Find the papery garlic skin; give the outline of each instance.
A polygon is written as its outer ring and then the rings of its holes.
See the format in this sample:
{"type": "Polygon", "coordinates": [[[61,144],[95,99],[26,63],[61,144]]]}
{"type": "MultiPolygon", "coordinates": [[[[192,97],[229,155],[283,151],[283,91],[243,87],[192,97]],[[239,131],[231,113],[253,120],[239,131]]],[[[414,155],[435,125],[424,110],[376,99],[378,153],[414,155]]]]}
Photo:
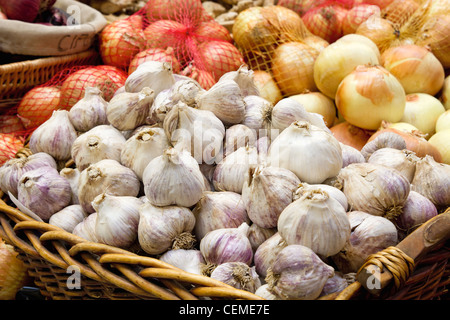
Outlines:
{"type": "Polygon", "coordinates": [[[77,137],[77,133],[69,118],[69,112],[66,110],[55,110],[49,119],[36,128],[31,135],[29,143],[29,147],[32,153],[44,152],[52,156],[55,160],[68,161],[71,157],[71,150],[72,144],[77,137]]]}
{"type": "Polygon", "coordinates": [[[300,245],[289,245],[279,252],[268,274],[266,280],[268,284],[268,290],[283,300],[313,300],[319,297],[327,280],[334,276],[334,268],[323,262],[310,248],[300,245]]]}
{"type": "Polygon", "coordinates": [[[313,125],[306,121],[296,121],[278,135],[271,143],[267,159],[269,165],[285,168],[295,173],[301,181],[312,184],[322,183],[328,178],[336,176],[340,172],[343,163],[342,156],[342,149],[337,139],[331,134],[313,125]]]}
{"type": "Polygon", "coordinates": [[[349,220],[351,224],[352,231],[348,242],[339,253],[332,257],[332,259],[340,271],[344,273],[357,272],[366,260],[369,255],[376,253],[388,247],[397,245],[398,241],[398,233],[394,224],[386,218],[380,216],[376,216],[360,211],[353,211],[348,213],[349,220]]]}
{"type": "Polygon", "coordinates": [[[244,102],[246,106],[244,118],[240,123],[258,132],[258,137],[261,136],[267,135],[271,128],[271,114],[273,106],[269,101],[262,97],[257,95],[249,95],[244,97],[244,102]]]}
{"type": "Polygon", "coordinates": [[[165,133],[164,129],[157,127],[153,127],[151,128],[144,128],[135,134],[126,141],[121,151],[120,162],[134,171],[140,180],[142,181],[144,171],[150,161],[157,157],[162,155],[165,149],[169,148],[170,144],[165,133]]]}
{"type": "Polygon", "coordinates": [[[364,156],[367,161],[374,152],[380,149],[385,148],[389,148],[401,150],[407,149],[406,143],[402,136],[394,132],[387,131],[380,134],[374,139],[366,143],[361,150],[362,155],[364,156]]]}
{"type": "Polygon", "coordinates": [[[281,300],[281,298],[280,298],[273,293],[268,289],[269,285],[266,283],[264,284],[262,284],[255,292],[256,295],[266,300],[281,300]]]}
{"type": "Polygon", "coordinates": [[[330,196],[338,200],[345,210],[346,211],[349,209],[348,202],[346,197],[344,193],[339,189],[333,186],[326,184],[309,184],[301,182],[298,185],[293,195],[293,199],[294,201],[302,197],[306,193],[311,190],[318,189],[325,191],[330,196]]]}
{"type": "Polygon", "coordinates": [[[255,146],[257,139],[257,132],[242,124],[237,124],[232,126],[227,129],[225,135],[224,148],[224,153],[225,157],[235,151],[242,147],[250,146],[251,147],[255,146]]]}
{"type": "Polygon", "coordinates": [[[95,212],[90,214],[86,217],[79,223],[75,226],[72,232],[75,235],[84,239],[88,241],[100,243],[99,242],[95,233],[95,225],[97,217],[97,212],[95,212]]]}
{"type": "Polygon", "coordinates": [[[48,154],[44,152],[38,152],[23,158],[13,158],[6,161],[0,168],[0,189],[6,194],[10,191],[17,199],[18,190],[17,190],[19,178],[26,172],[31,170],[36,169],[42,166],[49,166],[57,170],[57,164],[53,157],[48,154]]]}
{"type": "Polygon", "coordinates": [[[261,277],[266,278],[268,269],[272,266],[278,253],[284,248],[288,245],[278,232],[277,232],[261,244],[256,250],[254,254],[254,262],[255,268],[257,272],[261,277]]]}
{"type": "Polygon", "coordinates": [[[222,75],[218,80],[221,81],[227,79],[235,81],[239,86],[244,97],[251,95],[259,95],[259,91],[254,81],[254,71],[248,68],[248,66],[244,64],[239,67],[237,71],[230,71],[222,75]]]}
{"type": "Polygon", "coordinates": [[[80,171],[82,171],[92,164],[104,159],[111,159],[120,162],[120,156],[126,140],[122,133],[114,127],[110,125],[99,125],[79,135],[73,142],[71,152],[71,156],[77,167],[80,171]]]}
{"type": "Polygon", "coordinates": [[[175,78],[173,76],[173,71],[171,66],[169,62],[151,61],[146,61],[138,66],[135,71],[130,74],[125,82],[125,88],[126,92],[135,93],[140,91],[144,88],[147,87],[151,88],[154,92],[155,96],[159,94],[163,90],[170,89],[175,82],[175,78]]]}
{"type": "Polygon", "coordinates": [[[219,191],[215,192],[205,191],[202,196],[193,209],[193,213],[196,219],[194,231],[196,237],[199,241],[210,231],[223,228],[237,228],[244,222],[250,225],[250,220],[240,194],[234,192],[224,191],[219,191]]]}
{"type": "Polygon", "coordinates": [[[70,184],[72,197],[71,202],[71,204],[79,204],[78,193],[79,180],[81,172],[78,168],[74,168],[66,167],[68,168],[64,168],[59,171],[60,175],[68,180],[70,184]]]}
{"type": "Polygon", "coordinates": [[[249,226],[248,237],[252,246],[253,251],[255,252],[259,246],[272,236],[277,233],[277,229],[275,228],[262,228],[257,225],[253,223],[249,226]]]}
{"type": "Polygon", "coordinates": [[[195,205],[201,198],[206,188],[204,177],[199,168],[197,161],[186,150],[178,151],[174,148],[169,148],[164,151],[163,155],[156,157],[149,163],[144,171],[142,180],[145,194],[148,198],[151,204],[158,206],[163,206],[174,205],[188,207],[195,205]]]}
{"type": "Polygon", "coordinates": [[[340,292],[349,286],[349,281],[343,276],[342,272],[336,271],[333,277],[327,279],[325,283],[321,293],[320,292],[320,297],[328,295],[334,293],[340,292]]]}
{"type": "Polygon", "coordinates": [[[140,188],[140,181],[134,172],[130,169],[120,164],[118,161],[110,159],[103,159],[85,169],[81,172],[79,181],[78,194],[79,201],[85,211],[89,214],[96,212],[91,203],[95,198],[95,197],[105,192],[112,195],[121,196],[131,196],[135,197],[139,194],[140,188]]]}
{"type": "Polygon", "coordinates": [[[198,249],[171,249],[162,254],[158,259],[162,261],[168,263],[173,266],[194,274],[202,275],[203,266],[205,263],[204,259],[201,253],[198,249]]]}
{"type": "Polygon", "coordinates": [[[252,222],[262,228],[273,228],[277,226],[278,217],[281,213],[293,200],[293,193],[301,181],[295,174],[288,169],[262,165],[260,165],[248,170],[246,174],[242,189],[242,199],[250,219],[252,222]]]}
{"type": "Polygon", "coordinates": [[[219,81],[208,90],[200,94],[196,98],[196,102],[198,109],[212,111],[225,125],[231,125],[240,123],[245,118],[245,106],[244,97],[239,86],[235,81],[228,79],[223,79],[225,80],[219,81]]]}
{"type": "Polygon", "coordinates": [[[146,201],[139,209],[138,241],[142,249],[149,254],[160,254],[170,249],[192,249],[194,239],[192,233],[196,220],[191,210],[185,207],[175,206],[171,206],[157,207],[146,201]]]}
{"type": "Polygon", "coordinates": [[[296,244],[302,245],[312,249],[318,255],[322,257],[329,257],[339,252],[344,246],[350,237],[351,227],[345,210],[339,202],[322,189],[317,188],[307,191],[304,195],[287,206],[280,214],[277,225],[277,229],[281,236],[289,245],[296,244]]]}
{"type": "Polygon", "coordinates": [[[109,124],[106,115],[106,108],[109,103],[102,98],[102,93],[100,89],[96,87],[89,87],[89,86],[85,88],[84,97],[74,104],[69,111],[69,118],[72,124],[76,130],[81,132],[85,132],[89,130],[98,125],[109,124]]]}
{"type": "Polygon", "coordinates": [[[254,293],[261,286],[261,282],[258,275],[255,270],[255,266],[251,267],[245,263],[241,262],[227,262],[217,266],[212,272],[210,276],[212,278],[218,280],[235,288],[248,291],[254,293]]]}
{"type": "Polygon", "coordinates": [[[149,115],[149,122],[156,124],[163,123],[166,116],[171,109],[176,104],[172,97],[172,93],[171,89],[164,89],[159,94],[155,96],[153,103],[150,108],[149,115]]]}
{"type": "Polygon", "coordinates": [[[69,181],[63,177],[60,176],[58,171],[52,167],[48,167],[44,166],[24,173],[19,180],[18,189],[18,198],[19,202],[29,209],[46,222],[52,215],[70,204],[71,200],[71,190],[69,181]]]}
{"type": "Polygon", "coordinates": [[[342,167],[345,167],[352,163],[362,163],[366,162],[366,160],[362,153],[357,149],[349,145],[344,144],[340,143],[342,151],[343,164],[342,167]]]}
{"type": "Polygon", "coordinates": [[[180,101],[188,105],[188,106],[195,107],[196,103],[196,96],[202,93],[206,92],[206,90],[202,88],[198,82],[193,79],[188,79],[180,80],[175,82],[171,88],[171,100],[175,103],[180,101]]]}
{"type": "Polygon", "coordinates": [[[407,178],[409,182],[412,182],[414,175],[416,167],[416,163],[420,158],[416,156],[415,152],[406,149],[400,150],[392,148],[382,148],[377,150],[371,154],[367,161],[369,163],[379,164],[393,168],[397,170],[401,173],[407,178]]]}
{"type": "Polygon", "coordinates": [[[137,238],[139,219],[139,207],[144,203],[141,199],[131,196],[115,196],[107,193],[103,193],[94,198],[92,205],[94,209],[97,213],[97,217],[95,225],[95,233],[99,242],[109,245],[121,248],[128,248],[134,243],[137,238]]]}
{"type": "Polygon", "coordinates": [[[73,204],[65,207],[51,216],[48,223],[59,227],[63,229],[68,232],[72,233],[74,228],[87,217],[87,215],[79,204],[73,204]]]}
{"type": "Polygon", "coordinates": [[[395,169],[378,164],[368,163],[354,163],[342,169],[337,177],[337,181],[335,186],[340,188],[344,193],[352,210],[363,211],[371,214],[385,217],[389,219],[393,219],[401,213],[401,208],[406,200],[410,190],[410,183],[405,176],[395,169]]]}
{"type": "Polygon", "coordinates": [[[155,91],[147,86],[136,92],[124,92],[113,97],[109,102],[106,109],[107,121],[113,126],[119,130],[123,131],[128,130],[132,130],[141,125],[148,124],[148,118],[150,113],[150,109],[153,103],[155,95],[155,91]]]}
{"type": "Polygon", "coordinates": [[[253,251],[248,236],[248,224],[244,223],[237,228],[227,228],[217,229],[209,232],[200,240],[200,250],[207,264],[210,268],[214,268],[219,265],[226,262],[242,262],[251,265],[253,258],[253,251]]]}

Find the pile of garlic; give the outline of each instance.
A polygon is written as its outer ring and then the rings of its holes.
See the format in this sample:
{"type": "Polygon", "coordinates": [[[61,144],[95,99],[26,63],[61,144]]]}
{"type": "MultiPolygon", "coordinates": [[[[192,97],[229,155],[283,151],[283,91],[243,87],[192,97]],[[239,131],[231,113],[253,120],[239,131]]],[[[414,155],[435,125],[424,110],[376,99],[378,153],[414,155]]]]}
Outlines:
{"type": "Polygon", "coordinates": [[[340,291],[349,284],[367,256],[389,246],[395,246],[409,230],[438,214],[439,210],[449,205],[449,166],[437,163],[430,157],[418,158],[401,151],[403,145],[389,144],[389,148],[376,144],[378,149],[364,154],[337,141],[318,114],[307,112],[302,104],[290,98],[285,98],[273,105],[259,95],[253,80],[253,71],[244,66],[226,74],[210,90],[205,90],[194,80],[173,73],[169,63],[150,61],[140,65],[108,103],[96,88],[87,88],[84,96],[70,111],[58,110],[30,136],[29,147],[33,154],[26,158],[12,159],[0,167],[0,188],[30,213],[42,220],[88,240],[130,250],[137,253],[158,258],[186,271],[211,277],[268,299],[316,299],[324,295],[340,291]],[[75,165],[66,167],[71,159],[75,165]]]}

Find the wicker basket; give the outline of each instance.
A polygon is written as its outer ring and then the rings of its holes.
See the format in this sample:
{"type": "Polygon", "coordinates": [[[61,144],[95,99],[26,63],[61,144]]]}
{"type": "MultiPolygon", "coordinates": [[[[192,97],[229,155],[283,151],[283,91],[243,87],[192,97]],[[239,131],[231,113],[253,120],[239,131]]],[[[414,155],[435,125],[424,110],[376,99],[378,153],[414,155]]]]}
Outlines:
{"type": "Polygon", "coordinates": [[[96,64],[99,58],[98,51],[91,49],[86,51],[69,55],[54,57],[39,58],[32,60],[11,63],[0,66],[0,111],[11,106],[18,102],[23,95],[30,89],[35,86],[40,85],[50,80],[56,74],[63,69],[79,65],[87,65],[96,64]]]}
{"type": "MultiPolygon", "coordinates": [[[[260,297],[247,291],[237,289],[209,277],[188,273],[162,261],[147,255],[140,250],[133,252],[115,247],[88,241],[47,223],[35,220],[13,206],[7,196],[2,195],[0,202],[0,237],[13,246],[27,265],[29,274],[43,296],[50,300],[196,300],[200,299],[229,300],[261,300],[260,297]],[[78,272],[79,286],[73,285],[73,275],[78,272]]],[[[390,247],[368,258],[365,265],[361,268],[354,282],[341,292],[319,298],[319,300],[356,300],[360,299],[407,300],[449,299],[448,288],[450,284],[450,209],[431,219],[410,234],[395,247],[390,247]],[[377,266],[381,272],[379,279],[380,287],[378,291],[364,285],[368,276],[372,276],[370,266],[377,266]]]]}

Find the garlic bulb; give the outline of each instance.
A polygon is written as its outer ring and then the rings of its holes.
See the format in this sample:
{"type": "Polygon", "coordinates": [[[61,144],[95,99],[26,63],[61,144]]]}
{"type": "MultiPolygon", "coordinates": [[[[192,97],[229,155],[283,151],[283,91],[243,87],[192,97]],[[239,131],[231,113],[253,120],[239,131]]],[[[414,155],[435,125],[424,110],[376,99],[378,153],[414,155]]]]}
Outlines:
{"type": "Polygon", "coordinates": [[[348,213],[348,218],[350,222],[352,230],[349,240],[339,253],[332,257],[333,262],[335,263],[340,271],[346,273],[357,272],[366,260],[369,255],[376,253],[390,246],[395,246],[398,242],[398,235],[397,230],[394,224],[386,218],[369,214],[361,211],[353,211],[348,213]]]}
{"type": "Polygon", "coordinates": [[[90,214],[94,212],[95,210],[92,205],[92,201],[99,195],[105,192],[111,195],[122,196],[138,196],[140,189],[140,181],[134,172],[130,169],[120,164],[118,161],[110,159],[103,159],[85,169],[81,172],[79,182],[78,195],[79,201],[86,213],[90,214]]]}
{"type": "Polygon", "coordinates": [[[165,133],[164,129],[157,127],[151,127],[149,128],[145,128],[136,133],[126,141],[121,151],[120,162],[133,170],[141,181],[143,176],[144,171],[149,162],[155,158],[163,154],[164,150],[170,147],[170,144],[165,133]]]}
{"type": "Polygon", "coordinates": [[[325,191],[330,196],[334,198],[339,201],[339,202],[343,207],[346,212],[349,208],[347,199],[344,193],[339,189],[333,186],[326,184],[309,184],[300,182],[294,192],[293,197],[294,201],[302,197],[306,193],[311,190],[318,189],[325,191]]]}
{"type": "Polygon", "coordinates": [[[79,223],[75,226],[72,232],[75,235],[92,242],[99,242],[95,233],[95,225],[97,217],[97,212],[95,212],[90,214],[79,223]]]}
{"type": "Polygon", "coordinates": [[[95,233],[99,242],[109,245],[121,248],[128,248],[134,243],[137,238],[138,225],[139,221],[139,207],[144,203],[141,199],[131,196],[115,196],[107,193],[103,193],[94,198],[92,205],[97,213],[97,217],[95,225],[95,233]]]}
{"type": "Polygon", "coordinates": [[[208,275],[219,265],[226,262],[242,262],[251,265],[253,258],[253,251],[248,236],[249,225],[245,223],[236,228],[222,228],[211,231],[204,236],[200,241],[199,247],[206,263],[204,274],[208,275]]]}
{"type": "Polygon", "coordinates": [[[77,168],[73,168],[67,167],[69,168],[64,168],[60,170],[59,174],[68,180],[71,188],[71,193],[72,197],[71,200],[71,204],[79,204],[78,194],[79,178],[81,173],[79,169],[77,168]]]}
{"type": "Polygon", "coordinates": [[[254,71],[249,69],[247,65],[243,64],[235,71],[230,71],[222,75],[219,79],[220,82],[227,79],[235,81],[239,86],[244,97],[251,95],[259,95],[259,91],[254,81],[254,75],[253,77],[254,71]]]}
{"type": "Polygon", "coordinates": [[[330,131],[325,122],[322,116],[316,113],[308,112],[302,104],[293,98],[287,97],[277,102],[272,109],[271,114],[272,128],[277,129],[281,132],[290,126],[293,122],[298,121],[307,121],[313,125],[322,129],[329,133],[330,131]]]}
{"type": "Polygon", "coordinates": [[[261,159],[267,159],[267,157],[269,149],[271,143],[271,139],[267,136],[262,136],[256,141],[255,145],[257,149],[259,155],[261,159]]]}
{"type": "Polygon", "coordinates": [[[296,121],[278,135],[271,143],[268,155],[268,163],[272,166],[283,167],[295,173],[301,181],[312,184],[321,183],[328,178],[336,176],[341,169],[343,164],[341,147],[337,139],[331,134],[313,125],[306,121],[296,121]]]}
{"type": "Polygon", "coordinates": [[[257,139],[257,132],[242,124],[237,124],[228,128],[225,133],[224,149],[224,153],[225,157],[231,153],[237,150],[241,147],[251,146],[251,147],[255,146],[257,139]]]}
{"type": "Polygon", "coordinates": [[[204,177],[196,160],[186,150],[178,151],[174,148],[169,148],[164,151],[163,155],[156,157],[149,163],[144,171],[142,180],[145,194],[149,198],[150,203],[156,206],[163,206],[174,205],[188,207],[195,205],[201,198],[206,188],[204,177]]]}
{"type": "Polygon", "coordinates": [[[267,276],[267,272],[273,264],[278,253],[284,248],[288,245],[278,232],[270,237],[260,245],[257,249],[254,254],[254,260],[255,269],[260,276],[264,278],[267,276]]]}
{"type": "Polygon", "coordinates": [[[215,192],[206,191],[193,209],[193,213],[196,219],[196,224],[194,230],[195,235],[198,240],[200,240],[210,231],[225,228],[236,228],[245,222],[249,224],[250,220],[240,194],[233,192],[226,191],[220,192],[221,191],[215,192]]]}
{"type": "Polygon", "coordinates": [[[123,131],[128,130],[132,130],[141,125],[148,124],[148,118],[150,113],[150,109],[154,100],[155,95],[155,91],[148,87],[143,87],[140,91],[134,92],[124,92],[113,97],[109,102],[106,108],[107,119],[110,124],[119,130],[123,131]]]}
{"type": "Polygon", "coordinates": [[[48,154],[44,152],[38,152],[22,158],[12,158],[6,161],[0,168],[0,189],[6,194],[10,191],[17,199],[18,190],[17,190],[19,178],[26,172],[44,166],[49,166],[57,170],[57,164],[53,157],[48,154]]]}
{"type": "Polygon", "coordinates": [[[294,173],[287,169],[263,165],[259,165],[248,170],[246,174],[242,189],[242,199],[249,217],[252,222],[262,228],[273,228],[277,226],[278,217],[281,213],[293,200],[293,193],[301,181],[294,173]]]}
{"type": "Polygon", "coordinates": [[[173,266],[194,274],[202,275],[203,267],[205,263],[204,259],[201,253],[198,249],[171,249],[162,254],[158,259],[162,261],[168,263],[173,266]]]}
{"type": "Polygon", "coordinates": [[[150,108],[149,115],[149,119],[147,122],[156,124],[159,123],[163,123],[165,118],[167,114],[172,108],[176,104],[173,100],[172,95],[172,89],[166,89],[161,91],[158,95],[155,96],[153,103],[150,108]]]}
{"type": "Polygon", "coordinates": [[[374,152],[379,149],[384,148],[389,148],[401,150],[407,149],[406,143],[402,136],[394,132],[384,132],[379,134],[376,138],[366,143],[361,150],[362,155],[364,156],[367,161],[374,152]]]}
{"type": "Polygon", "coordinates": [[[146,61],[138,66],[135,71],[130,74],[127,78],[125,82],[125,91],[132,93],[140,92],[143,88],[148,87],[152,89],[155,96],[159,94],[162,90],[170,89],[175,82],[175,78],[173,76],[173,71],[170,63],[166,62],[154,61],[146,61]]]}
{"type": "Polygon", "coordinates": [[[348,165],[352,163],[361,163],[366,162],[366,160],[362,153],[357,149],[351,146],[346,144],[340,143],[342,151],[342,155],[343,163],[342,167],[346,167],[348,165]]]}
{"type": "Polygon", "coordinates": [[[363,211],[371,214],[385,217],[389,219],[393,219],[401,213],[401,209],[408,196],[410,189],[410,184],[406,177],[395,169],[381,165],[370,163],[353,163],[342,169],[337,177],[337,181],[335,186],[342,190],[346,196],[350,207],[354,210],[363,211]]]}
{"type": "Polygon", "coordinates": [[[436,206],[427,198],[419,193],[415,191],[411,190],[406,201],[402,209],[402,213],[393,221],[399,231],[399,235],[406,236],[419,226],[438,214],[436,206]]]}
{"type": "Polygon", "coordinates": [[[223,124],[212,112],[205,110],[201,110],[187,106],[185,103],[179,102],[174,106],[166,116],[164,120],[163,127],[171,144],[179,149],[183,149],[190,152],[193,157],[200,163],[212,164],[221,153],[223,141],[225,134],[225,128],[223,124]]]}
{"type": "Polygon", "coordinates": [[[266,283],[262,285],[255,291],[255,293],[256,295],[266,300],[281,300],[279,297],[274,294],[268,289],[269,285],[266,283]]]}
{"type": "Polygon", "coordinates": [[[68,161],[71,157],[71,150],[72,144],[77,137],[77,133],[69,118],[69,111],[60,109],[53,112],[49,119],[36,128],[31,135],[29,142],[29,147],[32,153],[44,152],[50,154],[55,160],[68,161]]]}
{"type": "Polygon", "coordinates": [[[335,273],[333,277],[327,279],[322,290],[322,291],[319,296],[325,296],[333,293],[340,292],[346,288],[349,284],[349,281],[345,278],[343,273],[338,271],[335,271],[335,273]]]}
{"type": "Polygon", "coordinates": [[[436,162],[432,156],[427,155],[416,162],[416,169],[414,177],[411,183],[411,190],[418,192],[430,200],[437,208],[447,208],[450,204],[450,165],[436,162]]]}
{"type": "Polygon", "coordinates": [[[259,156],[256,147],[246,146],[247,147],[242,147],[228,155],[220,162],[216,166],[213,177],[213,183],[215,190],[222,191],[230,191],[238,193],[241,193],[245,179],[245,175],[251,166],[258,165],[259,163],[259,156]]]}
{"type": "Polygon", "coordinates": [[[332,197],[325,191],[319,188],[317,188],[306,191],[304,195],[287,206],[282,212],[279,217],[277,227],[281,236],[289,245],[294,244],[300,244],[312,249],[317,254],[322,257],[329,257],[339,252],[344,246],[350,236],[350,224],[345,210],[339,201],[332,197]]]}
{"type": "Polygon", "coordinates": [[[84,92],[84,97],[77,102],[70,108],[69,113],[69,118],[72,124],[76,130],[81,132],[85,132],[89,130],[98,125],[109,124],[106,115],[106,108],[109,103],[103,99],[102,92],[98,87],[94,87],[86,86],[84,92]]]}
{"type": "Polygon", "coordinates": [[[54,214],[70,204],[71,200],[71,190],[69,181],[63,177],[60,176],[58,171],[54,168],[49,166],[44,166],[25,172],[20,178],[18,184],[18,201],[45,221],[47,221],[54,214]]]}
{"type": "Polygon", "coordinates": [[[212,278],[218,280],[235,288],[255,293],[256,289],[261,286],[261,282],[258,275],[255,270],[255,266],[251,267],[245,263],[241,262],[225,262],[225,263],[218,265],[212,272],[210,276],[212,278]]]}
{"type": "Polygon", "coordinates": [[[79,204],[73,204],[65,207],[51,216],[48,223],[59,227],[63,229],[68,232],[72,233],[74,228],[87,217],[87,215],[79,204]]]}
{"type": "Polygon", "coordinates": [[[79,170],[82,171],[92,164],[104,159],[111,159],[120,162],[121,158],[120,156],[126,140],[122,133],[114,127],[110,125],[99,125],[79,135],[74,141],[72,145],[71,154],[73,160],[79,170]]]}
{"type": "Polygon", "coordinates": [[[163,253],[168,250],[173,249],[192,249],[196,238],[191,234],[195,224],[195,217],[190,209],[184,207],[172,206],[157,207],[146,201],[139,209],[139,221],[137,230],[138,234],[138,241],[141,247],[146,253],[155,255],[163,253]]]}
{"type": "Polygon", "coordinates": [[[306,246],[298,245],[289,245],[278,253],[271,268],[266,276],[266,280],[268,284],[268,290],[283,300],[313,300],[320,296],[326,282],[330,278],[334,276],[334,268],[323,262],[316,253],[306,246]]]}
{"type": "Polygon", "coordinates": [[[244,97],[244,102],[246,106],[244,118],[240,123],[252,129],[257,131],[258,137],[267,136],[271,128],[271,114],[273,107],[272,103],[271,103],[266,99],[257,95],[249,95],[244,97]]]}
{"type": "Polygon", "coordinates": [[[255,252],[260,245],[276,233],[277,233],[277,229],[275,228],[262,228],[257,225],[253,223],[252,223],[249,228],[248,237],[252,246],[253,251],[255,252]]]}
{"type": "Polygon", "coordinates": [[[206,91],[206,90],[202,88],[198,82],[193,79],[188,78],[183,80],[176,81],[171,88],[171,100],[175,103],[180,101],[188,105],[188,106],[195,107],[196,101],[195,99],[197,95],[206,91]]]}
{"type": "Polygon", "coordinates": [[[416,167],[416,163],[419,159],[414,152],[406,149],[400,150],[392,148],[382,148],[377,150],[371,154],[367,161],[369,163],[379,164],[393,168],[397,170],[407,178],[409,182],[412,182],[414,175],[416,167]]]}
{"type": "Polygon", "coordinates": [[[225,80],[219,81],[208,90],[196,96],[196,102],[198,109],[211,111],[226,125],[238,124],[244,119],[245,113],[245,106],[244,97],[239,86],[235,81],[228,79],[223,79],[225,80]]]}

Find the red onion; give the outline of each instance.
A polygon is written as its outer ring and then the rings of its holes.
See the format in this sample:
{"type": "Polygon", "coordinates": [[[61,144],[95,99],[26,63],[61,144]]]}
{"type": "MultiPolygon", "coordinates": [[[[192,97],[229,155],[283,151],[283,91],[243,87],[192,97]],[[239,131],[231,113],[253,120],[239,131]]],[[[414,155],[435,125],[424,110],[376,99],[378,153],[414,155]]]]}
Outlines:
{"type": "Polygon", "coordinates": [[[32,23],[36,18],[40,9],[40,0],[13,0],[15,1],[7,0],[0,0],[0,10],[11,20],[17,20],[32,23]]]}

